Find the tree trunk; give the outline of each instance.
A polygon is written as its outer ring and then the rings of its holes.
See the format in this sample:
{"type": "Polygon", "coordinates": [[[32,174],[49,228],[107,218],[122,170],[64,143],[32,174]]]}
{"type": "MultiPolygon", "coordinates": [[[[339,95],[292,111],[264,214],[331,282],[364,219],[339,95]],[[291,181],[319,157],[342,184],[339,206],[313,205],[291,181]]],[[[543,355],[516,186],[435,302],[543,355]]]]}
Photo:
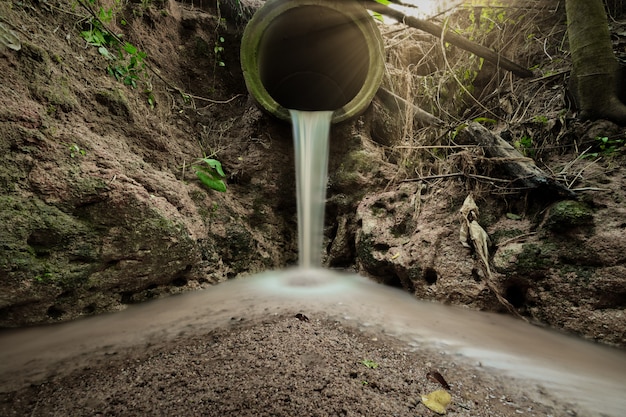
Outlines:
{"type": "Polygon", "coordinates": [[[573,74],[582,118],[591,119],[607,119],[622,125],[626,125],[626,105],[620,101],[617,95],[618,85],[618,63],[612,49],[606,14],[602,0],[566,0],[566,9],[568,25],[568,34],[573,64],[573,74]]]}

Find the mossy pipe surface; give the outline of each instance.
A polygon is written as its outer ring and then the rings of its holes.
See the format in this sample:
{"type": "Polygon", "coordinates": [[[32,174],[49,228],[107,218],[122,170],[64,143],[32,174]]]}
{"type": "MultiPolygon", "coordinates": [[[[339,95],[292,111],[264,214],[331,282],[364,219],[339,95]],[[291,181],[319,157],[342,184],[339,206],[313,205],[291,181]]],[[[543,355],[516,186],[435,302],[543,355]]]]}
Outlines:
{"type": "Polygon", "coordinates": [[[247,25],[243,35],[241,47],[241,62],[244,78],[249,92],[262,107],[274,116],[286,121],[290,120],[288,109],[315,111],[334,110],[332,122],[336,123],[356,117],[366,109],[379,87],[384,72],[384,52],[383,41],[375,21],[358,2],[346,0],[269,0],[255,14],[247,25]]]}

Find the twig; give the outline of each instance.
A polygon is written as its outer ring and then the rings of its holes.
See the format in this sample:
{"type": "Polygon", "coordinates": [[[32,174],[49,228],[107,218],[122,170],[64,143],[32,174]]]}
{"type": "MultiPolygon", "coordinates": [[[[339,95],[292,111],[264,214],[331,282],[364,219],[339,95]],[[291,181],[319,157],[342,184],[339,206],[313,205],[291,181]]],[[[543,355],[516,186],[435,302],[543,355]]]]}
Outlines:
{"type": "Polygon", "coordinates": [[[570,190],[576,192],[589,191],[603,191],[610,192],[614,190],[604,188],[590,187],[583,187],[579,188],[575,188],[570,190]]]}
{"type": "Polygon", "coordinates": [[[415,150],[424,149],[455,149],[462,148],[460,149],[477,148],[481,147],[478,145],[399,145],[393,147],[396,149],[411,149],[415,150]]]}
{"type": "Polygon", "coordinates": [[[414,182],[428,180],[445,178],[456,177],[464,176],[465,174],[461,172],[457,172],[459,173],[444,174],[427,176],[402,180],[401,182],[414,182]]]}
{"type": "Polygon", "coordinates": [[[378,3],[372,0],[362,1],[364,7],[375,12],[387,15],[407,25],[426,32],[438,37],[443,36],[444,41],[471,52],[493,63],[497,66],[512,72],[520,77],[525,78],[531,77],[534,75],[532,71],[517,64],[494,51],[481,45],[475,43],[459,35],[449,31],[442,30],[442,28],[436,24],[407,15],[400,11],[378,3]]]}
{"type": "Polygon", "coordinates": [[[510,238],[503,242],[498,244],[498,247],[501,247],[505,246],[510,243],[515,241],[520,240],[524,238],[532,236],[537,234],[537,232],[530,232],[528,233],[523,234],[510,238]]]}
{"type": "Polygon", "coordinates": [[[400,182],[415,182],[429,180],[445,178],[458,177],[464,176],[466,177],[478,179],[495,182],[511,183],[511,180],[502,179],[484,176],[476,174],[469,174],[461,172],[456,172],[458,173],[442,174],[436,175],[426,176],[415,178],[405,179],[400,182]]]}

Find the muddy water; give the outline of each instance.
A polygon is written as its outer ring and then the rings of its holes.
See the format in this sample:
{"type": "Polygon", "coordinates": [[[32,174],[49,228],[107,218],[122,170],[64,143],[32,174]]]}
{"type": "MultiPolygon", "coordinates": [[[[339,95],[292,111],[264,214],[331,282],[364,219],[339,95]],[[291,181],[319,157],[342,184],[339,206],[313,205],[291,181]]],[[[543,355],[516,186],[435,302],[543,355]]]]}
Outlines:
{"type": "Polygon", "coordinates": [[[402,291],[380,285],[358,276],[325,270],[299,269],[269,272],[257,276],[233,280],[208,289],[130,307],[125,311],[52,326],[0,332],[0,392],[12,390],[30,383],[41,382],[62,364],[65,372],[82,368],[104,354],[121,353],[125,347],[144,346],[173,339],[182,334],[201,334],[215,328],[227,326],[236,318],[266,318],[274,314],[303,312],[310,316],[327,316],[354,327],[395,336],[406,344],[407,349],[431,349],[478,366],[543,385],[550,394],[576,405],[579,415],[602,415],[623,417],[626,406],[626,352],[601,346],[524,323],[509,317],[419,301],[402,291]]]}

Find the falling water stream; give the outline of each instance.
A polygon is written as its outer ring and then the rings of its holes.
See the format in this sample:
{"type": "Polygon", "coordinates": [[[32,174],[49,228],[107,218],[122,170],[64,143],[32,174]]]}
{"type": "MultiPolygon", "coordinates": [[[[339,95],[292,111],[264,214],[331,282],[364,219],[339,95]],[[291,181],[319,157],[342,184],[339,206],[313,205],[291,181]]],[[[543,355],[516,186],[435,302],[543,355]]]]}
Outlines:
{"type": "Polygon", "coordinates": [[[323,240],[324,212],[325,206],[328,159],[328,148],[329,132],[333,111],[308,111],[290,110],[294,142],[297,194],[299,265],[304,268],[321,268],[321,252],[323,240]]]}
{"type": "Polygon", "coordinates": [[[232,280],[210,288],[130,307],[124,311],[57,325],[0,332],[0,392],[12,390],[45,380],[62,365],[68,371],[86,366],[98,355],[174,339],[185,333],[200,334],[228,325],[232,317],[265,317],[271,314],[302,312],[336,319],[350,326],[393,336],[405,343],[408,349],[432,349],[472,364],[479,363],[499,373],[544,386],[554,396],[573,404],[579,416],[600,416],[623,417],[626,413],[626,352],[595,344],[522,322],[511,317],[421,301],[404,292],[378,284],[357,275],[322,269],[320,260],[329,123],[328,111],[322,114],[293,112],[297,165],[299,222],[311,222],[306,225],[300,224],[300,265],[296,268],[267,272],[251,277],[232,280]]]}

